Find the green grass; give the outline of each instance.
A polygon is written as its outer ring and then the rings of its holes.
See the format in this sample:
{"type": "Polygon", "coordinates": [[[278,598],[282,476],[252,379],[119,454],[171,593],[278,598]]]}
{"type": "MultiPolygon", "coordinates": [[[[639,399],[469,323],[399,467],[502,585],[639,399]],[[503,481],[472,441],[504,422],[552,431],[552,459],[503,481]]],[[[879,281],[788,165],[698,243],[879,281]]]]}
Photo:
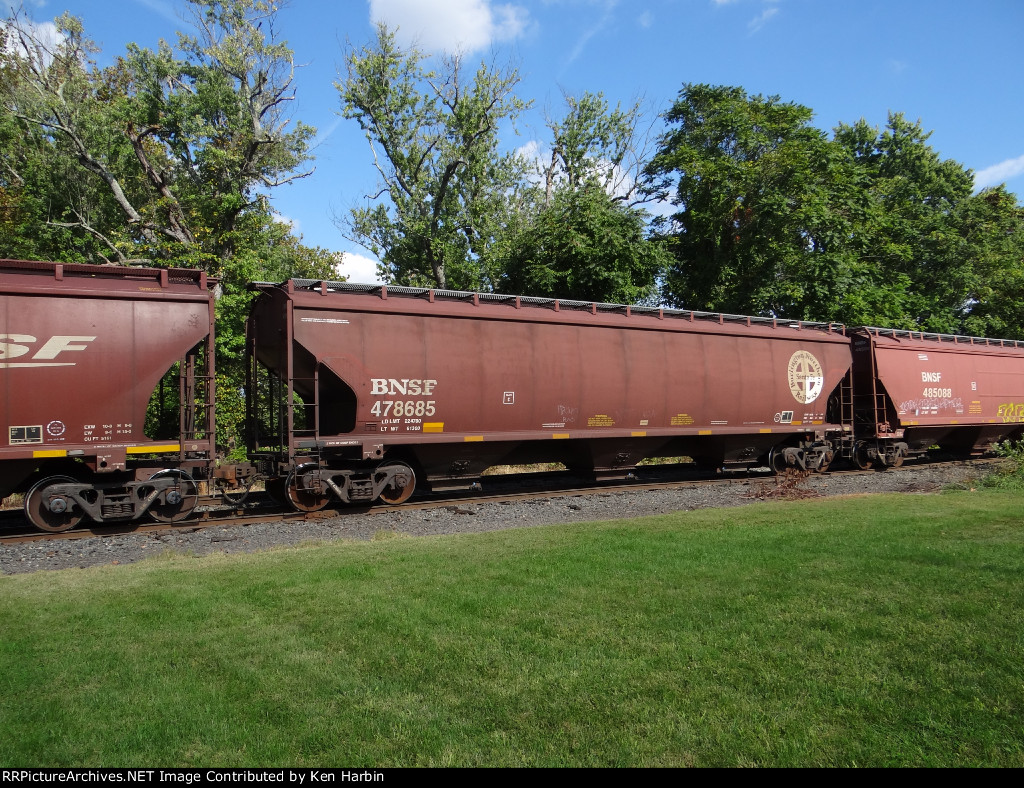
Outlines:
{"type": "Polygon", "coordinates": [[[241,557],[162,557],[136,565],[0,578],[0,766],[368,765],[739,766],[1024,766],[1024,544],[1019,493],[985,491],[934,496],[886,496],[753,505],[739,509],[683,513],[644,520],[303,548],[241,557]]]}

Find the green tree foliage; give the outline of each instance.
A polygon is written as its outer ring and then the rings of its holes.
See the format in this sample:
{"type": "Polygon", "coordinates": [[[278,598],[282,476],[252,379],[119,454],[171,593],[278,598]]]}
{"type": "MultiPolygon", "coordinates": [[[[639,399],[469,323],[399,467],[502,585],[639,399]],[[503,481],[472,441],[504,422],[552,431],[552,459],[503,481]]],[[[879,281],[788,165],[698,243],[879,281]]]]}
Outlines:
{"type": "Polygon", "coordinates": [[[647,238],[646,215],[630,202],[638,195],[638,142],[639,104],[624,111],[621,106],[611,109],[603,95],[586,93],[579,97],[567,97],[568,109],[564,118],[547,124],[552,135],[550,159],[539,166],[541,182],[528,209],[521,210],[495,249],[496,267],[503,271],[500,287],[506,292],[616,303],[634,303],[651,298],[656,291],[657,278],[668,260],[661,243],[647,238]]]}
{"type": "Polygon", "coordinates": [[[51,243],[54,258],[127,263],[136,260],[161,260],[201,267],[217,275],[242,242],[238,232],[246,213],[269,213],[265,191],[306,173],[300,171],[313,130],[299,123],[292,128],[283,110],[292,97],[293,53],[275,38],[276,3],[271,0],[190,0],[198,36],[179,35],[179,54],[163,41],[155,51],[133,45],[111,66],[100,70],[90,58],[96,52],[78,20],[66,15],[55,20],[59,36],[53,44],[39,38],[37,27],[15,16],[6,23],[7,44],[0,53],[5,77],[0,82],[0,99],[22,136],[14,150],[14,186],[23,192],[26,221],[35,221],[51,243]],[[67,235],[55,235],[61,229],[82,240],[66,249],[56,247],[67,235]],[[55,183],[45,181],[50,169],[59,175],[55,183]]]}
{"type": "MultiPolygon", "coordinates": [[[[327,276],[332,262],[324,251],[306,249],[274,222],[267,194],[275,187],[302,176],[313,128],[291,123],[284,111],[294,94],[292,51],[276,38],[277,3],[272,0],[190,0],[196,36],[179,35],[178,52],[162,41],[155,51],[132,44],[111,66],[101,69],[90,59],[96,51],[78,20],[65,14],[56,20],[57,39],[43,40],[36,25],[16,16],[6,22],[0,56],[0,99],[7,111],[0,122],[0,140],[4,145],[0,231],[5,254],[79,262],[151,263],[202,268],[221,279],[227,297],[244,299],[245,282],[293,272],[327,276]]],[[[230,358],[241,337],[241,326],[236,319],[221,327],[222,347],[230,358]]]]}
{"type": "Polygon", "coordinates": [[[602,302],[631,304],[649,299],[656,289],[656,277],[666,261],[661,245],[648,238],[642,214],[616,204],[608,193],[595,184],[586,184],[577,189],[562,188],[555,192],[549,205],[545,205],[505,239],[504,272],[500,286],[504,292],[602,302]]]}
{"type": "Polygon", "coordinates": [[[942,159],[927,143],[930,133],[894,112],[881,132],[863,121],[837,127],[835,138],[850,154],[864,178],[862,186],[871,210],[857,228],[856,242],[862,260],[869,264],[890,302],[885,324],[948,333],[1012,333],[1019,330],[1020,320],[1008,319],[997,303],[999,297],[1012,291],[1021,266],[1021,215],[1011,195],[1000,189],[973,194],[973,174],[956,161],[942,159]]]}
{"type": "Polygon", "coordinates": [[[424,55],[414,48],[402,49],[396,42],[394,33],[381,23],[375,43],[347,54],[347,78],[337,83],[344,117],[356,119],[366,134],[382,184],[380,192],[365,207],[353,209],[345,226],[349,235],[372,251],[383,263],[390,280],[401,284],[469,289],[492,289],[494,275],[486,268],[487,251],[511,211],[525,166],[518,156],[499,152],[498,133],[501,122],[513,122],[526,105],[513,92],[520,78],[514,68],[503,72],[483,64],[468,81],[458,57],[445,60],[440,73],[424,68],[424,55]]]}
{"type": "Polygon", "coordinates": [[[643,144],[639,128],[643,121],[640,102],[625,110],[619,105],[612,109],[603,94],[586,92],[578,97],[565,95],[567,110],[562,120],[548,120],[547,126],[552,135],[550,161],[539,167],[543,180],[545,205],[550,204],[557,188],[575,190],[591,185],[601,186],[617,203],[635,204],[640,183],[638,179],[642,168],[643,144]]]}
{"type": "Polygon", "coordinates": [[[1015,315],[1022,296],[1021,210],[1003,188],[972,194],[973,177],[959,162],[944,160],[927,144],[929,133],[895,113],[882,132],[864,122],[837,127],[833,140],[811,125],[811,110],[773,97],[748,96],[741,88],[687,85],[665,117],[670,126],[647,170],[659,195],[673,203],[676,212],[660,226],[675,260],[663,282],[666,301],[687,307],[948,332],[1017,335],[1023,326],[1015,315]]]}
{"type": "MultiPolygon", "coordinates": [[[[162,40],[155,50],[132,44],[109,67],[99,68],[93,59],[97,51],[78,20],[66,14],[55,20],[57,38],[45,40],[41,27],[15,14],[0,27],[0,144],[4,147],[0,174],[0,254],[11,257],[201,268],[218,278],[218,365],[236,389],[242,376],[243,324],[252,296],[247,290],[249,281],[304,276],[331,278],[337,258],[326,250],[307,248],[273,217],[268,197],[274,188],[304,175],[313,128],[291,121],[286,110],[294,96],[292,51],[276,36],[277,0],[187,0],[193,19],[194,35],[178,34],[176,50],[162,40]]],[[[230,418],[221,423],[223,434],[236,426],[230,418]]]]}
{"type": "Polygon", "coordinates": [[[115,208],[111,191],[98,179],[82,170],[93,162],[79,144],[86,134],[96,148],[106,147],[112,157],[119,156],[118,139],[111,137],[101,103],[91,100],[89,85],[90,58],[96,48],[85,38],[79,21],[65,15],[55,21],[58,38],[54,44],[35,38],[36,27],[14,16],[0,27],[0,98],[4,111],[0,113],[0,141],[3,145],[0,187],[3,191],[3,213],[0,217],[0,238],[5,256],[82,261],[106,259],[95,255],[93,249],[105,245],[99,217],[115,208]],[[58,128],[94,110],[95,116],[76,139],[62,133],[58,128]],[[51,125],[35,122],[46,116],[51,125]]]}
{"type": "Polygon", "coordinates": [[[963,322],[963,332],[967,334],[1024,340],[1024,209],[1019,205],[1015,196],[1002,186],[983,190],[971,198],[961,211],[962,229],[966,244],[975,256],[973,285],[968,304],[968,313],[963,322]]]}
{"type": "Polygon", "coordinates": [[[834,285],[848,278],[849,254],[844,242],[865,206],[859,204],[853,170],[820,131],[811,126],[811,109],[773,97],[749,96],[740,88],[688,84],[665,116],[669,127],[647,169],[656,193],[673,204],[677,211],[660,225],[675,261],[664,279],[664,297],[669,303],[684,307],[783,316],[827,318],[834,285]]]}

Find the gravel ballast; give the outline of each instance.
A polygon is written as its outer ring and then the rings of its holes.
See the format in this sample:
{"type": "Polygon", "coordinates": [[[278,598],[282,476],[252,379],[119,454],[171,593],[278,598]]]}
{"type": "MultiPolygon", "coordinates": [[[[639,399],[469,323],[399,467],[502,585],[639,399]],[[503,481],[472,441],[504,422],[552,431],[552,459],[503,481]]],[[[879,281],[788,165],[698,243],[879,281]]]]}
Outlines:
{"type": "MultiPolygon", "coordinates": [[[[421,536],[491,531],[532,526],[628,518],[703,508],[738,506],[756,501],[755,493],[775,487],[772,478],[738,478],[727,484],[677,487],[673,489],[649,489],[638,483],[636,490],[565,494],[553,493],[545,498],[514,502],[490,502],[467,499],[457,505],[435,508],[347,515],[305,522],[277,522],[232,526],[216,526],[158,534],[146,533],[0,545],[0,574],[10,574],[131,563],[169,551],[198,556],[216,553],[246,553],[306,543],[342,540],[369,540],[382,533],[421,536]]],[[[807,478],[800,488],[821,496],[893,492],[918,493],[936,492],[947,484],[970,483],[987,471],[978,465],[937,464],[925,466],[912,466],[869,474],[834,474],[807,478]]]]}

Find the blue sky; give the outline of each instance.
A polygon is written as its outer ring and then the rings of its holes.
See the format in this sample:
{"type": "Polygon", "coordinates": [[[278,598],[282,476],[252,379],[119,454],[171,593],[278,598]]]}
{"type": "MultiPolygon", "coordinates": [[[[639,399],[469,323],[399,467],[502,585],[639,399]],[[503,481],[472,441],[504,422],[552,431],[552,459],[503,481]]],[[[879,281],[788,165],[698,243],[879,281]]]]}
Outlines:
{"type": "MultiPolygon", "coordinates": [[[[293,0],[280,14],[281,31],[300,64],[293,117],[319,129],[314,175],[274,192],[273,206],[294,225],[306,243],[349,253],[341,270],[357,282],[373,279],[373,267],[365,250],[345,239],[334,221],[375,191],[376,179],[367,142],[354,121],[341,120],[335,83],[343,66],[345,46],[369,43],[375,19],[384,19],[427,52],[462,51],[471,66],[483,59],[516,66],[523,78],[517,94],[535,104],[504,144],[515,149],[545,138],[544,116],[562,114],[562,93],[603,92],[612,102],[642,100],[653,116],[667,108],[687,81],[741,86],[750,94],[776,95],[813,109],[815,126],[825,130],[863,118],[873,125],[884,126],[889,111],[901,112],[933,132],[930,143],[944,158],[952,158],[975,171],[977,186],[1005,183],[1020,199],[1024,194],[1024,73],[1021,42],[1024,37],[1024,0],[545,0],[293,0]]],[[[181,0],[25,0],[37,23],[69,11],[83,20],[87,34],[102,46],[101,65],[123,52],[127,42],[155,48],[160,38],[175,42],[175,30],[184,29],[181,0]]]]}

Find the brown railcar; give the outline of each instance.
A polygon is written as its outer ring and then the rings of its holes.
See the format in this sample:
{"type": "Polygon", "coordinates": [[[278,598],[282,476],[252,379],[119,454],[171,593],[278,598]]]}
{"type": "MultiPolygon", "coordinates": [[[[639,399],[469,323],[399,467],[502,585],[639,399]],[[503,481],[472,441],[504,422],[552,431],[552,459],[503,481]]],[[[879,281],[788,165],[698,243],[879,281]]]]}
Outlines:
{"type": "Polygon", "coordinates": [[[270,485],[300,509],[317,509],[332,499],[405,501],[418,480],[434,488],[470,485],[489,465],[555,461],[605,477],[626,475],[642,458],[686,455],[708,465],[772,463],[822,470],[837,452],[853,444],[849,385],[850,343],[841,326],[662,309],[409,288],[295,280],[279,285],[262,284],[249,323],[250,454],[274,480],[270,485]]]}
{"type": "Polygon", "coordinates": [[[194,475],[205,476],[214,455],[213,299],[204,273],[190,270],[164,270],[0,260],[0,496],[24,491],[26,515],[41,529],[59,531],[73,527],[86,515],[97,521],[132,520],[147,511],[159,520],[175,520],[188,516],[198,499],[194,475]],[[160,381],[175,363],[179,363],[177,433],[168,440],[155,440],[144,433],[147,406],[160,381]]]}
{"type": "Polygon", "coordinates": [[[874,328],[859,328],[851,331],[854,362],[853,382],[857,440],[853,459],[863,468],[878,463],[898,466],[907,455],[921,454],[934,445],[957,455],[980,454],[996,441],[1019,439],[1024,432],[1024,342],[874,328]]]}

